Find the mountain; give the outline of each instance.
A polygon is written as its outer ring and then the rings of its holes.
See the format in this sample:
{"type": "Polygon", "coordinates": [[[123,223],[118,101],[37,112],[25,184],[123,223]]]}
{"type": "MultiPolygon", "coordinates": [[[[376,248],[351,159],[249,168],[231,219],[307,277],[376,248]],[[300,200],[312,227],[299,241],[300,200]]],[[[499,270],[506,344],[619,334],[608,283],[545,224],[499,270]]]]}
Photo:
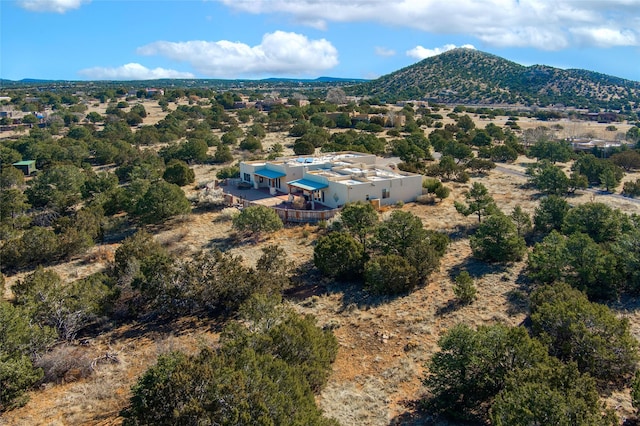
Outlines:
{"type": "Polygon", "coordinates": [[[541,106],[560,105],[584,108],[600,108],[618,110],[625,108],[640,108],[640,83],[585,70],[572,69],[564,70],[543,65],[524,66],[497,56],[473,49],[457,48],[423,60],[415,64],[353,88],[354,94],[374,96],[386,100],[409,99],[428,99],[436,102],[468,104],[519,104],[525,106],[541,106]]]}

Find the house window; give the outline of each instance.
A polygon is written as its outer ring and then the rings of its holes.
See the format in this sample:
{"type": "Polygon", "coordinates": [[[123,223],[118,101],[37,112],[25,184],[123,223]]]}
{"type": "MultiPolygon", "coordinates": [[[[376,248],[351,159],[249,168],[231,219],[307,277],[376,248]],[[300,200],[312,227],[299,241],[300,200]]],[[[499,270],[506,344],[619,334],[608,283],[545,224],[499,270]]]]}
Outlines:
{"type": "Polygon", "coordinates": [[[259,182],[262,183],[263,183],[264,180],[262,176],[259,178],[259,182]]]}
{"type": "Polygon", "coordinates": [[[390,190],[387,188],[383,188],[382,191],[382,197],[383,199],[391,197],[390,196],[390,190]]]}
{"type": "Polygon", "coordinates": [[[244,181],[249,182],[251,181],[251,178],[249,173],[244,173],[244,181]]]}

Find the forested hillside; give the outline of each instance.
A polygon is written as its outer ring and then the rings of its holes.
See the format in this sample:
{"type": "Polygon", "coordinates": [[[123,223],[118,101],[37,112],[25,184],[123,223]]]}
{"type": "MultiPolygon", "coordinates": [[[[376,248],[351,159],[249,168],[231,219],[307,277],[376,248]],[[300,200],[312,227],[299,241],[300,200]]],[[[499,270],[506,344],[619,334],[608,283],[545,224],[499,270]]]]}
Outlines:
{"type": "Polygon", "coordinates": [[[601,108],[607,110],[628,110],[640,108],[640,83],[584,70],[564,70],[543,65],[524,66],[494,55],[471,49],[459,48],[423,60],[417,63],[352,89],[360,95],[369,95],[388,100],[403,99],[428,99],[438,102],[469,104],[518,104],[526,106],[541,106],[561,105],[581,108],[601,108]]]}

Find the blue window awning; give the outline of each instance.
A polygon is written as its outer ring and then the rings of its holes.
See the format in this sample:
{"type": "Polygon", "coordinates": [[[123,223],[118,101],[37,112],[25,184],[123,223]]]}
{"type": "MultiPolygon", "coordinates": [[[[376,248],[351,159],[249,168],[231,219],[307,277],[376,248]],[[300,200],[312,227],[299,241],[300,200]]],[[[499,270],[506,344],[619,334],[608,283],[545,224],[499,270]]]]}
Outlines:
{"type": "Polygon", "coordinates": [[[314,191],[326,188],[329,186],[324,183],[314,181],[307,179],[299,179],[293,181],[287,182],[288,185],[296,187],[305,190],[310,191],[314,191]]]}
{"type": "Polygon", "coordinates": [[[262,170],[254,171],[255,175],[266,178],[271,179],[275,179],[280,178],[286,176],[286,174],[282,172],[272,170],[268,169],[260,169],[262,170]]]}

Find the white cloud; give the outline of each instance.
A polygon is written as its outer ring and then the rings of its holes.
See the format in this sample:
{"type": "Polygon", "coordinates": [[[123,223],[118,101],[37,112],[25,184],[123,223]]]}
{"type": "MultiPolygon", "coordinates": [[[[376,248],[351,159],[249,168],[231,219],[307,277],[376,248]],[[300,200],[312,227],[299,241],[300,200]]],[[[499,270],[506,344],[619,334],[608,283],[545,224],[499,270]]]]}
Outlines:
{"type": "Polygon", "coordinates": [[[88,3],[92,0],[18,0],[18,5],[27,10],[37,12],[53,12],[62,14],[69,10],[77,9],[84,4],[88,3]]]}
{"type": "Polygon", "coordinates": [[[376,55],[386,57],[393,56],[396,54],[395,50],[389,49],[384,47],[380,47],[378,46],[376,47],[375,48],[375,53],[376,55]]]}
{"type": "Polygon", "coordinates": [[[175,61],[188,62],[201,74],[212,77],[227,77],[268,75],[297,75],[316,72],[332,68],[338,64],[337,49],[326,39],[310,40],[304,35],[280,31],[264,34],[260,45],[250,46],[240,42],[222,41],[192,41],[180,42],[158,41],[138,48],[136,53],[144,55],[161,55],[175,61]]]}
{"type": "Polygon", "coordinates": [[[574,35],[586,45],[594,45],[600,47],[604,47],[613,45],[618,46],[634,46],[639,44],[639,35],[629,30],[622,30],[610,28],[580,28],[572,31],[574,35]]]}
{"type": "Polygon", "coordinates": [[[96,67],[80,70],[79,74],[91,80],[148,80],[170,78],[195,78],[194,74],[187,72],[182,72],[174,70],[161,68],[150,69],[138,63],[129,63],[122,66],[114,68],[96,67]]]}
{"type": "Polygon", "coordinates": [[[556,50],[575,45],[605,47],[635,45],[640,45],[640,0],[591,0],[587,1],[565,0],[460,0],[453,1],[427,0],[354,0],[348,2],[334,0],[217,0],[228,7],[245,13],[260,14],[278,13],[291,16],[293,21],[319,28],[325,28],[329,22],[374,22],[385,25],[412,28],[431,33],[465,35],[474,37],[489,45],[506,47],[511,46],[531,47],[546,50],[556,50]]]}
{"type": "MultiPolygon", "coordinates": [[[[451,44],[447,44],[443,46],[430,49],[419,45],[412,49],[406,52],[406,55],[420,60],[430,57],[435,56],[444,52],[457,48],[458,46],[451,44]]],[[[475,49],[474,45],[467,44],[460,46],[462,48],[475,49]]]]}

